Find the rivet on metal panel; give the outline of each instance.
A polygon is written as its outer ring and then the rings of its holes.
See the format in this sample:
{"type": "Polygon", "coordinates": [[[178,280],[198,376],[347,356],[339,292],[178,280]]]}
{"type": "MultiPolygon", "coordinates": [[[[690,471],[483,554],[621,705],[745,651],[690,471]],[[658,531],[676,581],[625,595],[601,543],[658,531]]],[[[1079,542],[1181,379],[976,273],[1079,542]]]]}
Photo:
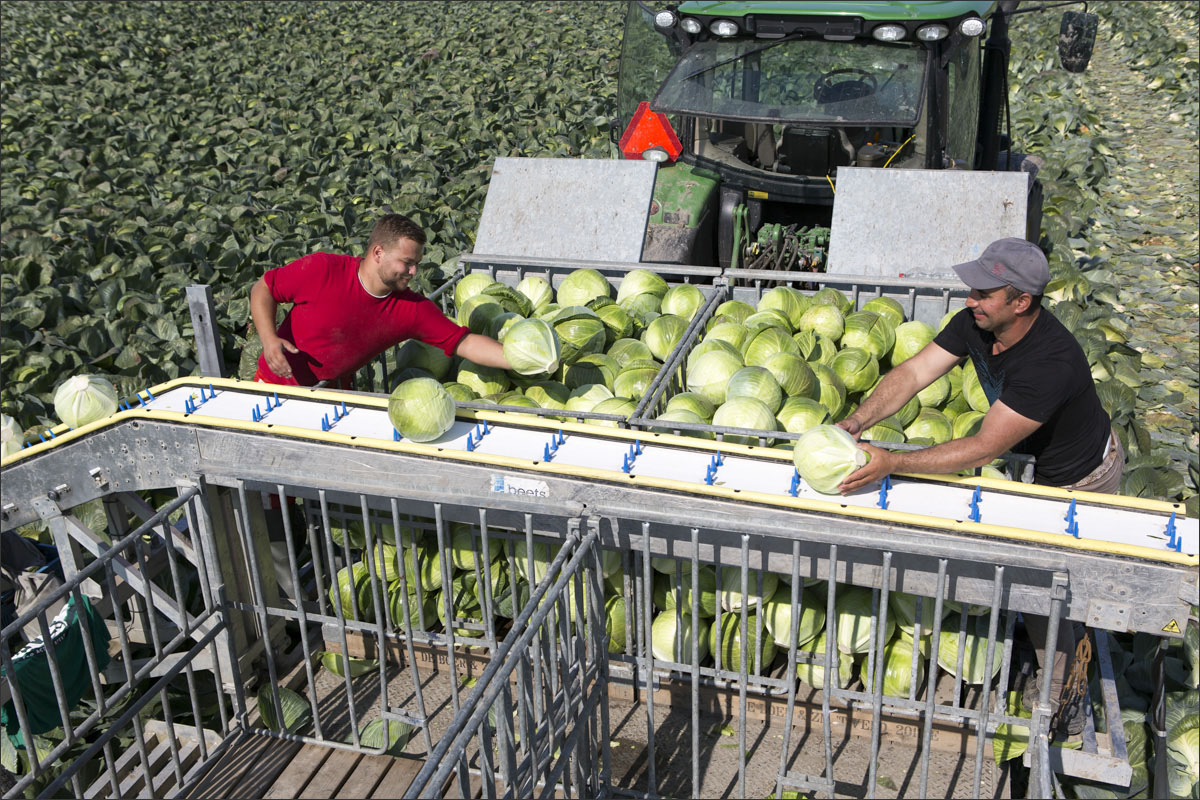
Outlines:
{"type": "Polygon", "coordinates": [[[3,518],[7,518],[11,512],[15,512],[17,508],[16,504],[10,502],[3,505],[0,509],[0,514],[3,518]]]}

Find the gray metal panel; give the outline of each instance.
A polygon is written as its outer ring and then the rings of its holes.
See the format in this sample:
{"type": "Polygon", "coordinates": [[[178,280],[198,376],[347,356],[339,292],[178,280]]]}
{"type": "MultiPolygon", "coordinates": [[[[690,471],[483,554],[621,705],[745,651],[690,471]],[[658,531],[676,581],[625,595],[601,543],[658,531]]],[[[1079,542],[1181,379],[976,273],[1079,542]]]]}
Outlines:
{"type": "Polygon", "coordinates": [[[187,288],[186,293],[194,331],[200,374],[204,376],[217,377],[226,377],[223,355],[220,345],[219,329],[216,323],[212,287],[207,285],[192,285],[187,288]]]}
{"type": "Polygon", "coordinates": [[[496,158],[475,241],[474,252],[510,256],[524,256],[616,262],[639,262],[656,174],[654,162],[601,159],[540,158],[496,158]]]}
{"type": "Polygon", "coordinates": [[[1024,172],[1000,172],[884,169],[840,167],[830,235],[828,274],[890,276],[957,279],[951,266],[977,258],[989,243],[1003,237],[1025,238],[1029,174],[1024,172]]]}

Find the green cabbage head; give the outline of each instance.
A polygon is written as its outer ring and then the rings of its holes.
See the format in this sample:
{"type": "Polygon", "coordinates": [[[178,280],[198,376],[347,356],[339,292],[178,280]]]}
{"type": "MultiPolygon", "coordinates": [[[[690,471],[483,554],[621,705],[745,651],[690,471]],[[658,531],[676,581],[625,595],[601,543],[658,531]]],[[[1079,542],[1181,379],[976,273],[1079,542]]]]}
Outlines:
{"type": "Polygon", "coordinates": [[[514,371],[521,375],[547,374],[557,369],[559,364],[560,348],[558,337],[549,323],[536,317],[517,322],[509,328],[502,346],[504,355],[514,371]]]}
{"type": "Polygon", "coordinates": [[[24,433],[14,418],[5,414],[0,416],[0,458],[6,458],[11,454],[18,452],[22,449],[24,433]]]}
{"type": "Polygon", "coordinates": [[[399,384],[391,394],[388,403],[388,415],[391,422],[403,437],[411,441],[426,442],[438,439],[451,429],[455,418],[455,405],[453,397],[440,383],[430,378],[414,378],[399,384]]]}
{"type": "Polygon", "coordinates": [[[612,289],[606,278],[596,270],[590,269],[580,269],[572,272],[566,276],[558,288],[557,301],[561,306],[583,306],[597,297],[609,297],[612,289]]]}
{"type": "Polygon", "coordinates": [[[79,375],[67,380],[58,387],[54,396],[55,410],[61,420],[72,428],[79,428],[117,412],[118,402],[116,390],[108,380],[99,376],[79,375]]]}
{"type": "Polygon", "coordinates": [[[797,440],[793,453],[794,464],[802,479],[815,490],[824,494],[837,494],[839,486],[845,478],[868,462],[869,454],[861,449],[850,434],[837,426],[825,424],[809,429],[797,440]]]}

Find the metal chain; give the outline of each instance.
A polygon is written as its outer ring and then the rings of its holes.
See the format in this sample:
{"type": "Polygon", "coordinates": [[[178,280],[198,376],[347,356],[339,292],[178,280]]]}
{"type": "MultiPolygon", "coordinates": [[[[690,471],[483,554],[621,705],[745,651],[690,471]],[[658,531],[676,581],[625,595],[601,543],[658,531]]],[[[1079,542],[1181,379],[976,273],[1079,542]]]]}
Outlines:
{"type": "Polygon", "coordinates": [[[1061,715],[1068,706],[1086,693],[1087,681],[1086,677],[1089,663],[1092,657],[1092,648],[1090,635],[1086,631],[1084,637],[1077,643],[1074,660],[1070,673],[1064,683],[1057,708],[1051,718],[1050,727],[1052,731],[1057,728],[1061,715]]]}

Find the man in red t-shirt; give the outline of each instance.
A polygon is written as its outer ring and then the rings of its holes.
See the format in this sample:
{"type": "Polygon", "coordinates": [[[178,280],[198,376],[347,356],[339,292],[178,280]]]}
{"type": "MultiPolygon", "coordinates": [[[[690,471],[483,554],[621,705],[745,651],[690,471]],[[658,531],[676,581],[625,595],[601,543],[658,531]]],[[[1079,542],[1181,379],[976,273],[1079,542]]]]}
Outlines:
{"type": "Polygon", "coordinates": [[[481,365],[510,369],[500,344],[492,338],[474,333],[448,319],[432,301],[407,288],[421,261],[426,238],[423,230],[404,215],[388,214],[373,227],[364,258],[316,252],[266,273],[252,288],[250,298],[251,315],[263,346],[255,378],[264,382],[289,385],[313,385],[322,380],[346,390],[354,373],[378,354],[411,337],[481,365]],[[276,330],[276,311],[278,303],[294,303],[291,310],[276,330]]]}

